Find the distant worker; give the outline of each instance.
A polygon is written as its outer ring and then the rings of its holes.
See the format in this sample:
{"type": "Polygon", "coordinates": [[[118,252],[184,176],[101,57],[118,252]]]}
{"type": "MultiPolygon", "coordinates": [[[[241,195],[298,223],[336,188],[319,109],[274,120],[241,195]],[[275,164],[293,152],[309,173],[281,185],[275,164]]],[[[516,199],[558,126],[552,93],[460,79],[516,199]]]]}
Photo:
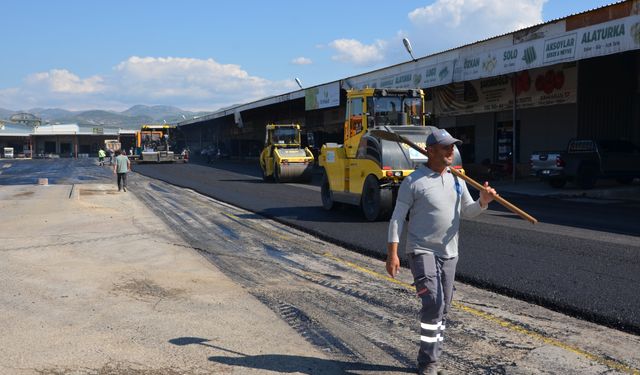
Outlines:
{"type": "Polygon", "coordinates": [[[389,225],[386,270],[394,278],[399,270],[398,244],[405,218],[409,214],[406,254],[413,277],[416,291],[422,302],[420,317],[420,346],[417,358],[418,374],[433,375],[445,373],[437,370],[438,361],[442,350],[446,315],[450,307],[453,295],[453,286],[458,256],[458,235],[460,219],[472,217],[481,213],[496,196],[496,192],[486,182],[478,200],[474,202],[464,182],[449,171],[454,159],[454,144],[462,144],[460,140],[453,138],[445,129],[437,129],[426,138],[427,163],[419,168],[403,180],[399,189],[396,205],[389,225]]]}
{"type": "Polygon", "coordinates": [[[108,147],[107,152],[109,159],[109,165],[112,165],[113,163],[113,159],[114,153],[113,149],[109,148],[108,147]]]}
{"type": "Polygon", "coordinates": [[[184,162],[188,162],[189,158],[189,151],[188,146],[186,149],[185,147],[181,153],[182,157],[184,162]]]}
{"type": "Polygon", "coordinates": [[[99,165],[102,166],[104,166],[104,159],[106,155],[105,151],[102,149],[101,148],[98,152],[99,165]]]}
{"type": "Polygon", "coordinates": [[[117,175],[117,179],[118,191],[122,191],[127,192],[127,174],[130,170],[131,166],[129,158],[122,154],[122,153],[119,149],[116,154],[115,162],[113,172],[117,175]]]}

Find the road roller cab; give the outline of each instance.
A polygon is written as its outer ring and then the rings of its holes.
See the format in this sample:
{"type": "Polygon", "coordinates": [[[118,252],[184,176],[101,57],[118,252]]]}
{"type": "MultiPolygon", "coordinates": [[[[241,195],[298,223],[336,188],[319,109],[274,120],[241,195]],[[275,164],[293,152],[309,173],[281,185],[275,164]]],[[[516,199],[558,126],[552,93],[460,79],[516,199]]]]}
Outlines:
{"type": "Polygon", "coordinates": [[[260,155],[260,164],[265,182],[271,180],[276,182],[295,181],[311,181],[312,171],[314,163],[314,159],[313,155],[309,149],[301,146],[301,137],[300,126],[297,124],[268,124],[266,127],[265,146],[260,155]]]}
{"type": "MultiPolygon", "coordinates": [[[[424,155],[405,144],[380,139],[369,132],[374,129],[397,133],[420,146],[425,147],[426,138],[436,127],[425,126],[424,107],[424,93],[418,89],[381,89],[367,88],[347,91],[347,104],[343,144],[329,143],[322,146],[319,158],[319,165],[325,169],[321,187],[321,196],[323,208],[329,210],[342,203],[360,206],[364,216],[368,221],[387,220],[391,216],[400,183],[420,165],[428,161],[424,155]]],[[[454,161],[454,166],[461,166],[461,157],[456,147],[454,161]]]]}

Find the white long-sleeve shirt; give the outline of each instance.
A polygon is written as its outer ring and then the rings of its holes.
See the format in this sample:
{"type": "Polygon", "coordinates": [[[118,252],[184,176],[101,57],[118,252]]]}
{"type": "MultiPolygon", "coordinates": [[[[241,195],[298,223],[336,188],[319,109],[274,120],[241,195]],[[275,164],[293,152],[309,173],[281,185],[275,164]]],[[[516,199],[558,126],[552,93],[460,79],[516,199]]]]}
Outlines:
{"type": "Polygon", "coordinates": [[[388,228],[388,242],[399,242],[399,237],[408,211],[409,219],[406,253],[424,253],[431,252],[442,258],[452,258],[458,256],[458,236],[460,217],[468,218],[476,216],[484,210],[478,201],[473,200],[467,188],[465,181],[456,177],[448,171],[442,174],[435,172],[426,166],[422,166],[403,180],[399,189],[396,205],[388,228]]]}

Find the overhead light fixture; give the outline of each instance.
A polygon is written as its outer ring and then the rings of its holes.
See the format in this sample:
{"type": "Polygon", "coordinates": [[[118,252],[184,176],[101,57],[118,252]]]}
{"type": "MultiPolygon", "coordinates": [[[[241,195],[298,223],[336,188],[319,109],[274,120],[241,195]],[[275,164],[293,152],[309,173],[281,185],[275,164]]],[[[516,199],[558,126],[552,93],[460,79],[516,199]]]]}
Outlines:
{"type": "Polygon", "coordinates": [[[410,41],[407,39],[409,38],[403,38],[403,40],[402,40],[405,47],[405,48],[410,55],[412,59],[414,62],[417,61],[413,55],[412,52],[412,47],[410,41]]]}

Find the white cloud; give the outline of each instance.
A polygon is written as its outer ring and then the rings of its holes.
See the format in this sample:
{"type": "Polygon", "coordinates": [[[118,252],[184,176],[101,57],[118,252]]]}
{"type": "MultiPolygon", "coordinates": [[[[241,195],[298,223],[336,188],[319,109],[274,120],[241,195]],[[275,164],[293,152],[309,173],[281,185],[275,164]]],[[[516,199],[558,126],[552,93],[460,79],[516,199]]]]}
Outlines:
{"type": "Polygon", "coordinates": [[[292,64],[301,65],[307,65],[312,64],[312,60],[310,58],[302,57],[296,57],[298,58],[294,58],[291,62],[292,64]]]}
{"type": "Polygon", "coordinates": [[[27,77],[26,82],[29,86],[43,87],[55,93],[78,94],[83,94],[100,92],[104,89],[103,80],[100,76],[95,76],[83,79],[65,69],[53,69],[48,72],[35,73],[27,77]]]}
{"type": "Polygon", "coordinates": [[[236,103],[243,103],[297,89],[294,81],[272,81],[251,75],[236,64],[221,64],[212,59],[207,60],[187,58],[163,57],[138,57],[134,56],[120,63],[107,75],[81,78],[67,70],[54,70],[32,74],[25,79],[24,84],[18,87],[0,89],[0,107],[11,109],[26,109],[34,107],[60,107],[73,110],[96,109],[123,110],[134,104],[170,104],[189,110],[213,110],[236,103]]]}
{"type": "MultiPolygon", "coordinates": [[[[419,41],[424,46],[422,50],[428,49],[429,52],[437,52],[517,30],[542,22],[542,9],[547,0],[438,0],[430,5],[416,9],[409,13],[408,17],[417,32],[411,38],[419,41]]],[[[413,49],[419,51],[418,42],[413,49]]],[[[424,55],[417,52],[417,56],[424,55]]]]}
{"type": "Polygon", "coordinates": [[[115,67],[117,85],[127,90],[126,95],[133,98],[166,99],[189,98],[200,102],[218,100],[230,100],[235,103],[240,99],[253,99],[271,94],[278,84],[259,77],[252,76],[247,72],[241,69],[239,65],[218,63],[212,59],[205,60],[188,58],[178,58],[132,57],[115,67]]]}
{"type": "Polygon", "coordinates": [[[329,46],[337,51],[337,55],[332,56],[332,60],[353,64],[357,66],[372,66],[384,60],[384,53],[387,43],[382,40],[376,40],[372,45],[366,45],[355,39],[339,39],[331,42],[329,46]]]}

